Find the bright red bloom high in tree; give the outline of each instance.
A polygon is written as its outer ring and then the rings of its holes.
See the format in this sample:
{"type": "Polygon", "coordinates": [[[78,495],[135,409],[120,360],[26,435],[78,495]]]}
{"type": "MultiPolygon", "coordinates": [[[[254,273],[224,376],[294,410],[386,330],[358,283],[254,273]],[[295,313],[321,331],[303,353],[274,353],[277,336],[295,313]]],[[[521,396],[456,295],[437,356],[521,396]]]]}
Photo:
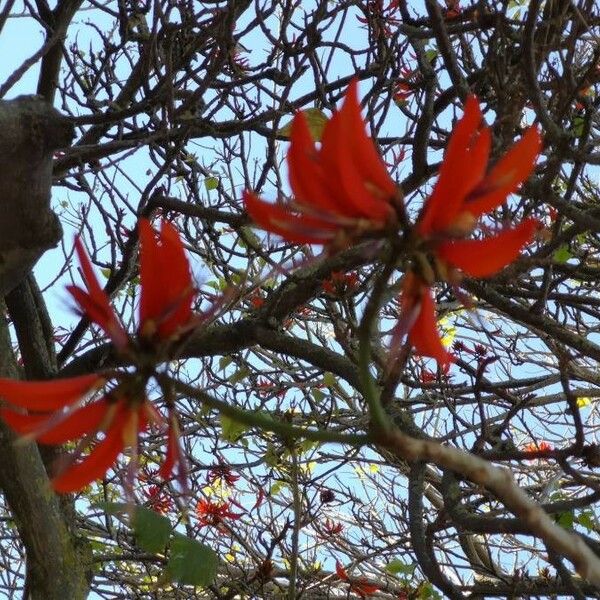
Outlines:
{"type": "Polygon", "coordinates": [[[392,203],[399,199],[398,188],[389,175],[383,162],[365,128],[358,99],[357,80],[352,80],[342,106],[325,125],[320,149],[316,148],[304,114],[299,112],[294,118],[291,133],[291,143],[287,157],[290,184],[295,200],[284,204],[273,204],[263,201],[250,191],[244,191],[244,198],[246,209],[255,222],[263,228],[292,242],[330,245],[334,247],[345,247],[355,239],[391,227],[395,229],[396,213],[392,203]]]}
{"type": "Polygon", "coordinates": [[[531,173],[541,145],[540,135],[535,127],[529,128],[521,139],[486,174],[491,144],[491,133],[489,127],[481,127],[482,115],[477,99],[469,96],[466,103],[464,117],[455,125],[440,171],[439,178],[423,209],[414,229],[413,268],[405,275],[401,303],[403,314],[402,329],[407,332],[409,341],[419,355],[433,357],[443,365],[451,361],[451,356],[442,345],[436,324],[435,307],[431,287],[437,279],[457,285],[464,274],[474,277],[490,277],[516,259],[524,245],[530,241],[537,226],[535,219],[526,219],[515,227],[507,227],[491,237],[480,239],[465,239],[474,229],[479,217],[501,205],[531,173]]]}
{"type": "MultiPolygon", "coordinates": [[[[94,374],[67,379],[34,382],[0,379],[0,396],[10,405],[2,408],[0,413],[8,425],[19,434],[33,437],[43,444],[60,445],[83,437],[70,465],[51,481],[55,490],[64,493],[79,490],[103,475],[126,448],[130,448],[134,466],[140,432],[145,431],[150,423],[164,425],[165,419],[145,396],[148,379],[154,374],[154,365],[167,357],[169,348],[190,326],[193,319],[192,304],[195,293],[188,262],[180,239],[175,229],[164,220],[157,238],[148,220],[139,220],[141,288],[140,317],[137,338],[130,340],[93,272],[91,264],[80,241],[76,240],[76,248],[80,261],[86,290],[70,285],[69,290],[85,314],[105,331],[117,349],[133,361],[137,372],[113,372],[108,375],[94,374]],[[85,398],[109,382],[109,387],[102,397],[85,405],[85,398]],[[104,436],[82,460],[77,460],[100,431],[104,436]]],[[[169,406],[167,453],[159,472],[163,478],[169,477],[175,465],[182,459],[176,418],[173,407],[169,406]]]]}

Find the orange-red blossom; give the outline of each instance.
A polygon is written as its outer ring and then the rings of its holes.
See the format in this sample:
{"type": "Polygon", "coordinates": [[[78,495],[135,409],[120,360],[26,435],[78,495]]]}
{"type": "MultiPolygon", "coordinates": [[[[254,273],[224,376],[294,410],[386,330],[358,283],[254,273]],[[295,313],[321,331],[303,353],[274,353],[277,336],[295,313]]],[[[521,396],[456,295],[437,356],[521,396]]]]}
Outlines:
{"type": "MultiPolygon", "coordinates": [[[[146,397],[146,385],[153,372],[155,363],[165,359],[165,350],[193,321],[192,302],[195,294],[188,262],[180,238],[172,225],[163,220],[158,239],[147,219],[139,221],[141,290],[139,327],[136,338],[130,339],[111,306],[108,297],[99,284],[80,240],[76,240],[76,249],[81,265],[85,287],[69,286],[70,292],[88,318],[104,330],[118,350],[132,358],[137,369],[134,373],[89,374],[73,378],[34,382],[0,379],[0,396],[9,404],[0,410],[3,419],[17,433],[35,438],[43,444],[60,445],[83,437],[72,459],[72,463],[52,480],[53,489],[60,493],[74,492],[103,476],[126,448],[130,448],[135,461],[139,434],[145,431],[150,423],[164,425],[165,419],[146,397]],[[100,398],[85,405],[85,398],[108,384],[108,388],[100,398]],[[103,436],[81,461],[80,456],[99,432],[103,436]]],[[[167,452],[159,472],[166,479],[181,459],[177,421],[171,406],[169,410],[167,452]]]]}
{"type": "Polygon", "coordinates": [[[464,114],[453,130],[440,171],[438,180],[419,217],[414,229],[414,242],[413,267],[404,277],[401,306],[409,341],[419,355],[433,357],[443,366],[451,361],[451,356],[442,345],[436,323],[435,308],[431,287],[437,279],[458,285],[463,274],[478,278],[492,276],[517,258],[523,246],[529,242],[537,226],[535,219],[526,219],[515,227],[504,228],[494,235],[483,239],[464,239],[473,231],[480,216],[498,207],[531,173],[541,145],[540,135],[535,127],[529,128],[521,139],[487,172],[491,141],[491,133],[489,127],[481,127],[482,115],[477,99],[472,96],[467,99],[464,114]]]}
{"type": "Polygon", "coordinates": [[[354,592],[361,596],[361,598],[365,598],[376,593],[380,588],[374,584],[370,584],[365,578],[355,579],[351,579],[343,565],[338,561],[336,561],[336,574],[340,579],[349,583],[350,587],[350,591],[354,592]]]}
{"type": "Polygon", "coordinates": [[[322,244],[337,247],[347,246],[355,238],[385,229],[396,223],[396,212],[392,204],[398,193],[398,188],[390,176],[371,139],[366,132],[358,101],[357,80],[352,80],[342,106],[325,125],[320,148],[316,148],[304,114],[297,113],[292,123],[291,142],[287,157],[290,186],[294,194],[294,201],[283,204],[274,204],[263,201],[250,191],[244,191],[244,198],[246,209],[255,222],[263,228],[292,242],[322,244]]]}
{"type": "MultiPolygon", "coordinates": [[[[401,300],[402,317],[396,332],[406,336],[418,354],[435,358],[442,366],[451,362],[451,355],[443,348],[437,328],[431,286],[440,280],[455,284],[459,283],[463,273],[473,277],[490,277],[516,259],[524,245],[530,240],[536,227],[534,219],[526,219],[515,227],[509,227],[485,239],[464,239],[472,233],[480,216],[498,207],[530,175],[541,144],[540,135],[535,127],[529,128],[521,139],[488,171],[491,137],[490,129],[482,126],[482,115],[477,99],[472,96],[467,99],[464,115],[453,130],[437,182],[408,238],[410,242],[412,266],[405,275],[401,300]]],[[[257,224],[291,242],[321,244],[335,250],[363,237],[379,237],[395,233],[398,228],[399,203],[402,197],[365,129],[357,94],[357,83],[355,79],[350,85],[341,109],[335,113],[325,127],[320,148],[316,148],[303,114],[298,112],[293,121],[290,147],[287,157],[293,202],[271,205],[246,190],[244,198],[247,211],[257,224]]]]}

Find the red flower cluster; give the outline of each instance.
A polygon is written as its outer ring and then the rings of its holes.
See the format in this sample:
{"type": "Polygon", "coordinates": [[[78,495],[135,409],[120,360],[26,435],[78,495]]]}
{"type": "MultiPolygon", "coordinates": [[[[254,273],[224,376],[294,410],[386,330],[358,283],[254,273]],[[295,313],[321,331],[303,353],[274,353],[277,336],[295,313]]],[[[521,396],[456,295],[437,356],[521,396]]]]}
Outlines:
{"type": "Polygon", "coordinates": [[[334,536],[342,532],[344,528],[343,524],[328,518],[326,518],[323,527],[323,531],[325,535],[329,537],[334,536]]]}
{"type": "MultiPolygon", "coordinates": [[[[30,436],[45,444],[58,445],[83,437],[72,459],[72,464],[51,480],[55,491],[63,493],[78,491],[103,475],[126,448],[130,448],[135,465],[139,434],[145,431],[150,423],[165,425],[165,419],[146,397],[147,380],[154,374],[154,364],[165,359],[165,350],[190,326],[193,317],[192,302],[195,294],[188,262],[180,239],[175,229],[168,222],[163,221],[158,239],[147,219],[139,222],[141,287],[140,320],[136,339],[130,339],[112,308],[108,297],[99,284],[80,240],[76,240],[76,248],[81,265],[85,287],[69,286],[69,290],[85,314],[104,330],[118,350],[129,357],[137,367],[136,373],[114,372],[107,375],[93,374],[73,378],[35,382],[0,379],[0,396],[11,406],[0,409],[1,418],[18,434],[30,436]],[[102,397],[85,405],[84,399],[110,381],[111,385],[102,397]],[[104,436],[82,460],[77,461],[99,432],[104,436]]],[[[181,462],[178,427],[174,411],[169,407],[167,452],[158,474],[167,479],[176,464],[181,462]]]]}
{"type": "Polygon", "coordinates": [[[231,503],[227,501],[223,502],[215,503],[207,499],[200,499],[196,506],[196,515],[199,521],[199,526],[209,526],[222,527],[224,520],[228,518],[230,519],[237,520],[241,518],[243,514],[231,512],[231,503]]]}
{"type": "Polygon", "coordinates": [[[364,577],[356,580],[351,580],[342,564],[338,561],[336,561],[336,573],[340,579],[349,583],[351,592],[355,592],[363,598],[375,594],[380,588],[377,586],[369,583],[364,577]]]}
{"type": "MultiPolygon", "coordinates": [[[[464,115],[453,130],[437,182],[414,227],[407,235],[410,241],[412,265],[404,278],[400,303],[403,315],[395,331],[394,341],[406,336],[418,355],[435,358],[443,367],[453,359],[443,346],[437,328],[432,287],[437,280],[457,285],[465,274],[472,277],[490,277],[516,259],[524,245],[532,238],[538,222],[528,218],[515,227],[508,227],[485,239],[466,239],[473,231],[479,218],[503,203],[531,173],[541,145],[540,135],[535,127],[529,128],[523,137],[487,173],[491,142],[491,129],[482,125],[482,114],[476,97],[467,98],[464,115]]],[[[269,204],[247,191],[243,194],[247,210],[258,225],[293,242],[323,244],[335,250],[365,236],[382,237],[398,229],[396,208],[401,196],[365,130],[357,94],[357,81],[352,81],[342,107],[326,125],[320,149],[316,149],[303,114],[299,113],[293,122],[288,160],[291,187],[296,200],[283,205],[269,204]]]]}
{"type": "Polygon", "coordinates": [[[172,511],[174,507],[173,499],[159,486],[157,485],[153,485],[144,491],[149,507],[156,512],[165,515],[172,511]]]}
{"type": "Polygon", "coordinates": [[[234,487],[236,483],[240,478],[240,476],[233,473],[231,467],[223,464],[217,464],[211,468],[207,475],[207,485],[214,485],[218,481],[226,483],[229,487],[234,487]]]}
{"type": "Polygon", "coordinates": [[[358,273],[354,272],[350,273],[345,273],[341,271],[333,271],[331,275],[330,279],[323,281],[322,286],[326,292],[332,295],[342,295],[346,293],[350,293],[355,290],[358,285],[359,281],[358,273]]]}
{"type": "Polygon", "coordinates": [[[553,449],[552,445],[544,440],[540,442],[532,442],[527,444],[523,447],[523,451],[526,452],[552,451],[553,449]]]}
{"type": "Polygon", "coordinates": [[[463,273],[473,277],[490,277],[517,258],[522,248],[531,238],[538,224],[534,219],[527,219],[515,227],[503,229],[494,236],[483,239],[463,239],[473,231],[479,217],[500,205],[530,174],[541,145],[540,135],[535,127],[529,128],[525,134],[486,175],[491,143],[490,128],[481,127],[482,115],[477,99],[472,96],[467,99],[464,116],[456,125],[451,136],[437,182],[415,226],[413,269],[405,275],[401,303],[404,316],[403,328],[408,334],[408,339],[419,355],[433,357],[442,365],[451,362],[451,356],[442,345],[437,328],[431,287],[437,279],[454,284],[459,283],[463,273]]]}
{"type": "Polygon", "coordinates": [[[342,107],[333,115],[324,128],[320,150],[316,149],[304,114],[300,112],[295,116],[292,124],[290,149],[287,156],[290,184],[295,196],[294,201],[283,205],[265,202],[249,191],[243,192],[246,209],[255,222],[263,228],[292,242],[328,245],[335,248],[346,247],[354,240],[395,226],[397,216],[391,202],[398,197],[398,191],[366,130],[361,116],[356,80],[352,80],[342,107]]]}

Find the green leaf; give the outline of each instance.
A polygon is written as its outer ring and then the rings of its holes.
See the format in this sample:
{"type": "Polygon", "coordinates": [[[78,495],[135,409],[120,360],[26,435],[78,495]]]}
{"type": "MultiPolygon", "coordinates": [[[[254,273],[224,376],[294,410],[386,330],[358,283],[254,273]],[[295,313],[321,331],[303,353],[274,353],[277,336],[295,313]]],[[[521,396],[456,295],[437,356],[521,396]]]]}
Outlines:
{"type": "MultiPolygon", "coordinates": [[[[324,113],[318,108],[309,108],[309,109],[302,111],[306,119],[310,133],[314,140],[315,141],[320,141],[322,136],[323,131],[328,119],[324,113]]],[[[291,132],[293,118],[276,132],[279,136],[284,137],[289,139],[291,132]]]]}
{"type": "Polygon", "coordinates": [[[204,184],[207,191],[210,191],[218,188],[219,184],[219,178],[217,177],[212,176],[205,179],[204,184]]]}
{"type": "Polygon", "coordinates": [[[250,370],[246,367],[241,367],[228,378],[228,381],[233,384],[238,383],[250,375],[250,370]]]}
{"type": "Polygon", "coordinates": [[[100,270],[102,274],[106,279],[110,278],[112,272],[110,268],[102,268],[100,270]]]}
{"type": "Polygon", "coordinates": [[[221,414],[220,418],[222,431],[221,432],[221,438],[226,441],[235,443],[248,428],[248,426],[226,416],[221,414]]]}
{"type": "Polygon", "coordinates": [[[571,131],[575,137],[579,137],[583,135],[585,122],[584,118],[580,116],[576,116],[573,120],[571,131]]]}
{"type": "Polygon", "coordinates": [[[568,244],[563,244],[554,252],[553,259],[555,263],[563,264],[567,262],[572,256],[571,252],[570,252],[568,244]]]}
{"type": "Polygon", "coordinates": [[[337,382],[337,380],[333,373],[329,372],[325,372],[323,376],[323,381],[324,385],[328,387],[332,387],[336,386],[337,382]]]}
{"type": "Polygon", "coordinates": [[[204,586],[210,585],[216,577],[218,565],[218,558],[216,554],[211,548],[181,534],[175,534],[172,538],[170,549],[170,557],[167,566],[168,573],[173,580],[185,585],[204,586]]]}
{"type": "Polygon", "coordinates": [[[428,49],[430,50],[426,50],[425,55],[426,59],[431,63],[433,63],[435,59],[436,59],[438,55],[438,51],[435,49],[428,49]]]}
{"type": "Polygon", "coordinates": [[[555,518],[557,523],[564,528],[569,529],[573,529],[574,520],[574,516],[573,512],[565,512],[558,514],[555,518]]]}
{"type": "Polygon", "coordinates": [[[223,370],[233,361],[233,357],[231,356],[222,356],[219,360],[219,371],[223,370]]]}
{"type": "Polygon", "coordinates": [[[134,531],[137,544],[142,549],[148,552],[155,553],[159,553],[163,552],[168,541],[172,528],[168,518],[158,514],[149,508],[137,506],[134,512],[131,525],[134,531]]]}
{"type": "Polygon", "coordinates": [[[400,574],[402,575],[411,576],[414,572],[416,568],[416,564],[406,564],[399,559],[394,559],[385,566],[385,570],[392,575],[396,575],[400,574]]]}
{"type": "Polygon", "coordinates": [[[588,530],[588,532],[592,532],[596,530],[596,522],[595,517],[592,511],[586,510],[588,511],[583,511],[577,515],[576,519],[579,524],[588,530]]]}
{"type": "Polygon", "coordinates": [[[314,399],[317,403],[320,403],[325,397],[325,393],[321,391],[321,390],[317,388],[312,388],[311,393],[314,399]]]}

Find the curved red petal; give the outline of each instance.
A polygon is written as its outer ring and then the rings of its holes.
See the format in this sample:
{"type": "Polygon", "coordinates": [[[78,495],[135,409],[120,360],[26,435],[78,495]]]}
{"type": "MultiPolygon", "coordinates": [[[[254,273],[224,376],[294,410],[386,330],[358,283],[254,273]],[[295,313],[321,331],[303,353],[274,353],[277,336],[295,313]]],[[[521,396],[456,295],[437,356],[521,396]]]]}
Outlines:
{"type": "Polygon", "coordinates": [[[194,287],[189,263],[179,234],[172,224],[163,219],[161,226],[161,268],[164,274],[165,291],[162,316],[159,320],[158,332],[161,339],[168,339],[189,322],[192,317],[192,305],[196,291],[194,287]]]}
{"type": "Polygon", "coordinates": [[[179,457],[180,453],[178,428],[172,421],[169,427],[167,445],[167,452],[165,458],[158,471],[159,476],[167,480],[170,477],[174,467],[179,461],[179,457]]]}
{"type": "Polygon", "coordinates": [[[51,445],[60,445],[81,437],[86,434],[90,434],[96,432],[100,426],[109,408],[109,404],[104,397],[98,401],[81,408],[59,421],[56,425],[36,436],[36,439],[41,443],[51,445]]]}
{"type": "Polygon", "coordinates": [[[115,419],[106,434],[105,438],[97,444],[90,454],[81,461],[66,469],[52,480],[52,488],[59,493],[69,493],[78,491],[97,479],[101,478],[115,461],[124,448],[123,434],[124,421],[115,419]]]}
{"type": "Polygon", "coordinates": [[[338,196],[338,203],[346,203],[346,215],[358,216],[371,220],[386,222],[392,210],[388,201],[374,196],[372,190],[368,190],[368,183],[362,171],[362,165],[357,164],[359,158],[356,153],[358,147],[373,143],[366,133],[357,98],[356,81],[349,89],[342,108],[334,114],[328,123],[323,134],[321,154],[324,170],[328,177],[328,183],[332,194],[338,196]],[[358,130],[356,121],[358,116],[358,130]]]}
{"type": "Polygon", "coordinates": [[[540,151],[542,142],[540,134],[536,127],[530,127],[519,141],[513,145],[509,151],[499,161],[476,189],[463,207],[476,217],[492,210],[504,202],[507,196],[515,191],[522,182],[528,178],[534,168],[536,159],[540,151]]]}
{"type": "Polygon", "coordinates": [[[461,210],[464,199],[464,181],[465,177],[472,181],[479,172],[482,178],[486,165],[481,171],[481,162],[487,163],[487,157],[482,161],[482,151],[485,146],[485,138],[478,137],[479,143],[478,149],[475,153],[479,161],[476,166],[476,171],[472,173],[469,157],[472,152],[473,138],[477,131],[482,119],[482,115],[477,98],[469,95],[466,102],[463,116],[454,126],[440,170],[438,179],[431,194],[426,203],[417,224],[417,231],[422,235],[427,235],[435,231],[442,231],[448,227],[461,210]]]}
{"type": "Polygon", "coordinates": [[[418,300],[420,303],[419,313],[408,335],[408,339],[418,355],[434,358],[442,367],[452,361],[452,357],[446,350],[442,344],[438,330],[435,311],[435,305],[430,288],[423,283],[421,290],[420,297],[418,300]]]}
{"type": "MultiPolygon", "coordinates": [[[[150,323],[161,311],[163,288],[162,273],[159,265],[160,259],[159,249],[154,230],[148,220],[141,218],[138,223],[138,230],[140,242],[140,279],[141,285],[139,314],[140,318],[140,331],[144,334],[144,328],[148,328],[150,323]]],[[[145,333],[154,334],[154,330],[145,333]]]]}
{"type": "Polygon", "coordinates": [[[0,378],[0,396],[11,404],[39,412],[50,412],[72,404],[81,398],[87,393],[96,388],[106,380],[97,374],[91,374],[72,378],[43,381],[24,381],[0,378]]]}
{"type": "Polygon", "coordinates": [[[330,193],[325,178],[313,140],[304,114],[300,112],[295,115],[292,125],[290,148],[287,155],[290,186],[298,203],[302,205],[311,206],[317,211],[324,211],[336,214],[348,215],[348,208],[347,203],[340,203],[336,195],[330,193]]]}
{"type": "Polygon", "coordinates": [[[459,240],[440,243],[436,249],[437,255],[444,261],[458,268],[473,277],[488,277],[495,274],[518,257],[521,250],[531,239],[538,225],[536,219],[526,219],[516,227],[503,230],[496,236],[481,240],[459,240]]]}
{"type": "Polygon", "coordinates": [[[338,577],[342,580],[347,581],[349,578],[347,573],[345,569],[340,561],[336,561],[336,573],[338,577]]]}
{"type": "Polygon", "coordinates": [[[364,179],[375,186],[382,193],[382,200],[392,197],[396,191],[396,184],[390,176],[384,162],[378,152],[372,138],[366,133],[365,122],[362,117],[358,95],[358,81],[353,78],[348,89],[342,110],[345,111],[348,127],[350,146],[354,153],[354,163],[364,179]]]}
{"type": "Polygon", "coordinates": [[[111,306],[107,295],[101,287],[95,275],[90,261],[79,236],[75,240],[75,247],[82,270],[84,282],[88,291],[87,293],[78,287],[73,285],[67,286],[68,290],[86,314],[90,320],[96,323],[106,332],[117,347],[122,348],[127,344],[127,336],[111,306]]]}
{"type": "Polygon", "coordinates": [[[37,431],[44,426],[45,423],[53,417],[52,413],[47,413],[25,414],[16,412],[6,408],[2,408],[0,411],[0,415],[5,423],[16,433],[21,436],[29,435],[37,431]]]}
{"type": "Polygon", "coordinates": [[[274,233],[291,242],[314,244],[326,244],[334,237],[336,231],[339,227],[333,223],[306,215],[296,215],[288,209],[278,205],[265,202],[249,191],[244,191],[244,201],[247,212],[257,225],[270,232],[274,233]]]}

